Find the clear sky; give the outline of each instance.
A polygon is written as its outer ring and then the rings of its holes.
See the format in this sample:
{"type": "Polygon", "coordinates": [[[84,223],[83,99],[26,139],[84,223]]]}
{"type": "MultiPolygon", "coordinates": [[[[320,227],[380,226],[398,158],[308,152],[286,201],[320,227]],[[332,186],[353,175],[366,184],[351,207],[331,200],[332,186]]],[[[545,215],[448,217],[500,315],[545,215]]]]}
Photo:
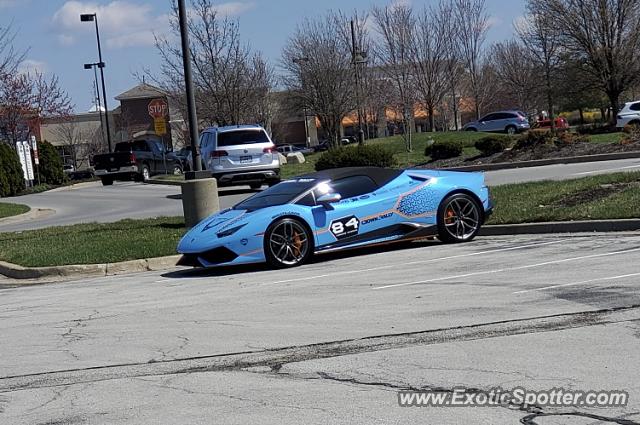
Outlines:
{"type": "MultiPolygon", "coordinates": [[[[113,97],[138,83],[133,75],[146,67],[153,69],[160,61],[153,45],[153,33],[167,32],[167,15],[170,9],[171,0],[0,0],[0,26],[11,24],[18,31],[17,46],[29,50],[21,69],[37,69],[58,75],[62,86],[69,93],[79,112],[89,110],[92,100],[93,72],[83,70],[83,63],[98,61],[93,23],[80,23],[79,13],[98,13],[103,49],[103,58],[107,65],[105,72],[110,109],[117,105],[113,97]]],[[[275,66],[278,62],[282,46],[302,18],[320,16],[328,9],[359,10],[367,9],[372,5],[384,5],[396,1],[410,2],[416,8],[438,0],[222,0],[217,3],[220,12],[239,18],[242,37],[256,50],[261,50],[275,66]]],[[[524,13],[524,0],[486,0],[492,24],[488,42],[493,42],[513,37],[512,22],[524,13]]]]}

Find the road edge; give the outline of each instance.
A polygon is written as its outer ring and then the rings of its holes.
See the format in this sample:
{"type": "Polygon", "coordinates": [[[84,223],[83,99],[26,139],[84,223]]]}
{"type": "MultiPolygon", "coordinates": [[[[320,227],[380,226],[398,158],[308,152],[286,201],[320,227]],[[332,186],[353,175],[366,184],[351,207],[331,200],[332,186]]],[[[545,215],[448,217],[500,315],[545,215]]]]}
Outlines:
{"type": "MultiPolygon", "coordinates": [[[[609,161],[640,158],[640,151],[632,151],[630,152],[620,152],[605,154],[584,155],[580,156],[555,158],[534,160],[483,164],[454,167],[437,168],[437,169],[447,171],[493,171],[511,169],[536,167],[541,166],[562,164],[581,163],[609,161]]],[[[429,163],[417,164],[417,167],[429,167],[429,163]]]]}
{"type": "Polygon", "coordinates": [[[175,268],[180,255],[167,256],[111,263],[38,267],[26,267],[6,262],[0,261],[0,274],[12,279],[22,280],[23,279],[34,279],[68,277],[99,277],[150,271],[161,271],[175,268]]]}
{"type": "Polygon", "coordinates": [[[616,219],[614,220],[597,220],[569,221],[530,223],[495,225],[487,225],[480,228],[479,236],[497,236],[510,235],[533,234],[566,233],[610,232],[635,231],[640,230],[640,219],[616,219]]]}
{"type": "MultiPolygon", "coordinates": [[[[142,272],[170,270],[175,268],[180,255],[159,257],[112,263],[39,267],[27,267],[0,261],[0,274],[12,279],[18,280],[69,277],[100,277],[142,272]]],[[[534,223],[495,225],[487,225],[482,227],[478,234],[480,236],[500,236],[530,234],[550,234],[573,233],[608,232],[640,231],[640,219],[617,219],[615,220],[596,220],[534,223]]]]}

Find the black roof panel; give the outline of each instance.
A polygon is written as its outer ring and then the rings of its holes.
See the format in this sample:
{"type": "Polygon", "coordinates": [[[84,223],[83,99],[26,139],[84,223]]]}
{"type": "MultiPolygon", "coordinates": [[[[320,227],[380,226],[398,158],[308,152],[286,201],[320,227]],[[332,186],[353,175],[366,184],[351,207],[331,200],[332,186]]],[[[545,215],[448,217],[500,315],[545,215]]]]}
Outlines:
{"type": "Polygon", "coordinates": [[[371,167],[347,167],[345,168],[340,168],[323,170],[318,172],[299,176],[298,178],[321,179],[336,180],[348,177],[365,175],[372,179],[379,188],[383,186],[399,176],[404,171],[394,169],[371,167]]]}

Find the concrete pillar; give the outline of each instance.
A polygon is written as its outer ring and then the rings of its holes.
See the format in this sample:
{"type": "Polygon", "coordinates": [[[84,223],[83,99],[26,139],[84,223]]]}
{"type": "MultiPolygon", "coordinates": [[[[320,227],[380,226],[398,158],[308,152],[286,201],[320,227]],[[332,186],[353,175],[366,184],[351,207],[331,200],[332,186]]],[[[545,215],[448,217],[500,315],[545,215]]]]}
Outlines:
{"type": "Polygon", "coordinates": [[[189,180],[182,183],[182,201],[186,227],[191,228],[212,214],[219,210],[219,202],[216,179],[212,178],[189,180]]]}

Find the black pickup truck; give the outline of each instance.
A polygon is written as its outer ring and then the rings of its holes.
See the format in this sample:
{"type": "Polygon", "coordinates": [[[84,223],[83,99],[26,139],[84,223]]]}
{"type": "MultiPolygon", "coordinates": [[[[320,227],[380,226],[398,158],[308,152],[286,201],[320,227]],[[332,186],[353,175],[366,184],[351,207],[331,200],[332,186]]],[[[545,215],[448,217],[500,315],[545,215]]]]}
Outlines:
{"type": "Polygon", "coordinates": [[[104,185],[112,185],[115,180],[126,180],[145,181],[155,174],[180,174],[183,169],[182,161],[172,152],[167,152],[161,142],[153,140],[137,139],[130,141],[117,143],[113,153],[97,155],[93,157],[95,176],[99,177],[104,185]]]}

